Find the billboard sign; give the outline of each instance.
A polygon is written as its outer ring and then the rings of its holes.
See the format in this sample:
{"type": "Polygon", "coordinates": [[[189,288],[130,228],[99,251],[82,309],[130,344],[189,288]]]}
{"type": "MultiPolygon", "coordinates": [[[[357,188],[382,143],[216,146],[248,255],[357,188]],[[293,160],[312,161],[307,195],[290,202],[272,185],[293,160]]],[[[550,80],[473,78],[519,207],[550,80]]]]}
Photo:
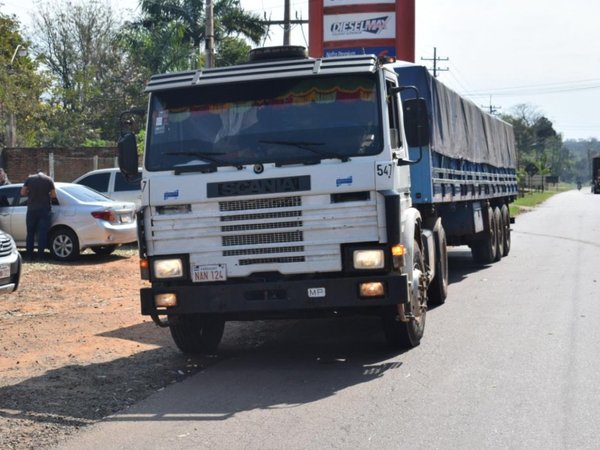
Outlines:
{"type": "Polygon", "coordinates": [[[385,13],[379,12],[372,13],[362,13],[350,14],[328,15],[324,16],[324,42],[355,40],[384,39],[393,39],[395,36],[395,12],[389,12],[385,13]]]}

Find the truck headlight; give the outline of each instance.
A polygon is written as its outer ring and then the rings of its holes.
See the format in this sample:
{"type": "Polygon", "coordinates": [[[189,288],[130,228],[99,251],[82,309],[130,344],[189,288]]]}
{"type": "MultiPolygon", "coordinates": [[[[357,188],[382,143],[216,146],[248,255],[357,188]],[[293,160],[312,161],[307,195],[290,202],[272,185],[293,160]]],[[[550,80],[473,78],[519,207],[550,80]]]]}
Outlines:
{"type": "Polygon", "coordinates": [[[353,255],[353,267],[356,269],[383,269],[385,263],[383,250],[354,250],[353,255]]]}
{"type": "Polygon", "coordinates": [[[159,259],[153,261],[153,273],[155,277],[159,279],[172,278],[178,278],[183,276],[183,264],[181,259],[159,259]]]}

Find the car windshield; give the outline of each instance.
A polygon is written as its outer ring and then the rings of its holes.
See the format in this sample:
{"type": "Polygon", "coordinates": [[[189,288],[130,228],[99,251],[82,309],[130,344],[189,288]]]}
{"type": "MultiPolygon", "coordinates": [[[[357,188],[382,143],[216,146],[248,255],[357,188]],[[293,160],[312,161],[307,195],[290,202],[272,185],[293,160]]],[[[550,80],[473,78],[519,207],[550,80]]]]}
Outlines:
{"type": "Polygon", "coordinates": [[[102,202],[111,201],[111,199],[98,192],[95,191],[82,185],[74,184],[64,186],[60,186],[60,190],[66,193],[72,197],[82,202],[102,202]]]}
{"type": "Polygon", "coordinates": [[[239,166],[244,164],[267,163],[311,162],[333,157],[344,161],[352,157],[379,154],[382,149],[382,131],[378,105],[377,78],[372,73],[340,76],[324,76],[271,80],[259,80],[243,83],[216,85],[165,91],[152,94],[148,138],[145,160],[147,170],[165,170],[192,165],[239,166]]]}

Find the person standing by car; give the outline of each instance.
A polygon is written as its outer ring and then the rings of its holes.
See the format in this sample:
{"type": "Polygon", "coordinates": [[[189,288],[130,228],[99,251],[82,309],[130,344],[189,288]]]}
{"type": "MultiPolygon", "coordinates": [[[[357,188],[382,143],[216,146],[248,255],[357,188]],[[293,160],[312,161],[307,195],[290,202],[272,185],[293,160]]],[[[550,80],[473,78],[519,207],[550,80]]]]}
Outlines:
{"type": "Polygon", "coordinates": [[[52,199],[56,197],[55,187],[52,179],[41,171],[36,172],[38,173],[29,176],[22,187],[20,192],[22,196],[28,196],[27,204],[26,225],[27,231],[26,242],[27,258],[31,260],[34,255],[34,246],[36,232],[38,236],[38,254],[40,258],[44,258],[44,253],[47,241],[47,236],[51,221],[51,207],[52,199]]]}
{"type": "Polygon", "coordinates": [[[7,175],[3,168],[0,168],[0,185],[6,185],[11,184],[10,180],[9,180],[7,175]]]}

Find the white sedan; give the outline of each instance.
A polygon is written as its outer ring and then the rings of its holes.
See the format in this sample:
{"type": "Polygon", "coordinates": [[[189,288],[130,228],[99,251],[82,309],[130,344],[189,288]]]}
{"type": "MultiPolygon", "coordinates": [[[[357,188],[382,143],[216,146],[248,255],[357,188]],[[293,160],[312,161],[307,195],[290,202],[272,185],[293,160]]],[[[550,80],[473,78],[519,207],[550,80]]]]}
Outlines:
{"type": "MultiPolygon", "coordinates": [[[[131,202],[114,201],[103,195],[84,186],[70,183],[55,182],[57,198],[52,204],[52,219],[48,239],[48,246],[53,257],[59,260],[74,260],[83,249],[91,248],[95,253],[106,255],[112,253],[119,245],[137,241],[135,204],[131,202]]],[[[0,186],[0,228],[13,236],[18,247],[26,247],[26,224],[27,196],[20,196],[21,183],[0,186]]]]}

